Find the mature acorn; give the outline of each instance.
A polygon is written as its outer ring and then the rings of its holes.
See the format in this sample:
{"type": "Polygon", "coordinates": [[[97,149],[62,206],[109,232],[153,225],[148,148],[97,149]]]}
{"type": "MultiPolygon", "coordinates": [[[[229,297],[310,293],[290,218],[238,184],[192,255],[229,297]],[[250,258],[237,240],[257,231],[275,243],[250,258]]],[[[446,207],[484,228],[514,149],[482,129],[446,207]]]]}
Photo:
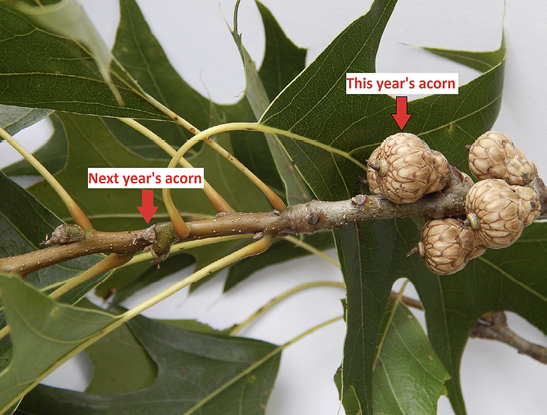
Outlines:
{"type": "Polygon", "coordinates": [[[531,161],[527,159],[523,152],[516,147],[510,138],[501,133],[493,131],[489,131],[479,137],[469,148],[469,166],[471,171],[476,178],[480,180],[491,179],[501,179],[512,185],[526,185],[532,181],[538,174],[536,165],[531,161]]]}
{"type": "Polygon", "coordinates": [[[413,251],[408,254],[419,253],[424,259],[425,263],[429,270],[438,275],[449,275],[457,272],[464,268],[468,261],[481,255],[486,251],[486,247],[480,243],[473,229],[463,226],[463,221],[451,218],[428,221],[422,229],[421,236],[421,240],[413,251]]]}
{"type": "Polygon", "coordinates": [[[407,133],[398,133],[385,139],[381,145],[373,152],[368,160],[367,177],[371,194],[381,194],[391,201],[399,204],[412,203],[420,199],[423,195],[441,190],[446,187],[450,179],[450,167],[445,157],[439,152],[430,149],[426,143],[415,135],[407,133]]]}
{"type": "Polygon", "coordinates": [[[534,189],[517,186],[512,186],[500,179],[487,179],[474,184],[466,196],[465,206],[470,227],[474,229],[480,242],[488,248],[498,249],[510,246],[519,238],[525,226],[529,225],[539,216],[541,207],[538,195],[534,189]]]}
{"type": "Polygon", "coordinates": [[[378,161],[378,155],[381,147],[377,147],[371,154],[367,161],[368,165],[367,170],[367,180],[370,192],[375,195],[381,195],[382,193],[377,179],[379,176],[379,170],[377,173],[371,166],[379,166],[378,161]]]}

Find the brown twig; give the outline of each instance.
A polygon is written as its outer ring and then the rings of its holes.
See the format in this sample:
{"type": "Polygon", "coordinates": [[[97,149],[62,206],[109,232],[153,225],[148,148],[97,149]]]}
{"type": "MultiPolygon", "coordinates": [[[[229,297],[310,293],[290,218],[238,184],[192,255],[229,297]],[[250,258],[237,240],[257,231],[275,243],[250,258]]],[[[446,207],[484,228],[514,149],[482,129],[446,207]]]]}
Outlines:
{"type": "MultiPolygon", "coordinates": [[[[506,315],[504,311],[494,311],[483,314],[475,324],[470,334],[470,338],[476,338],[487,339],[501,342],[511,347],[516,349],[519,353],[527,355],[543,364],[547,364],[547,348],[543,346],[532,343],[522,338],[515,333],[508,327],[506,315]]],[[[401,302],[406,305],[420,310],[424,310],[420,301],[407,297],[403,296],[401,302]]],[[[396,300],[398,296],[398,292],[390,291],[389,303],[393,304],[396,300]]]]}
{"type": "MultiPolygon", "coordinates": [[[[387,219],[416,216],[436,218],[460,214],[464,213],[464,200],[470,184],[455,178],[454,184],[445,191],[426,196],[413,204],[401,205],[393,203],[381,196],[358,195],[348,200],[334,202],[318,201],[314,200],[304,204],[290,206],[283,212],[278,211],[257,213],[236,213],[220,214],[211,219],[185,222],[190,233],[182,240],[187,241],[230,235],[254,235],[257,240],[264,234],[275,236],[290,234],[312,233],[322,229],[338,229],[352,222],[376,219],[387,219]]],[[[0,259],[0,271],[18,274],[24,276],[34,271],[71,259],[96,253],[115,253],[121,255],[129,255],[150,247],[155,258],[160,261],[166,259],[171,245],[181,240],[174,231],[172,223],[158,223],[146,229],[123,232],[112,232],[92,231],[82,240],[66,244],[61,241],[48,241],[48,244],[57,243],[61,244],[22,255],[0,259]]]]}
{"type": "MultiPolygon", "coordinates": [[[[396,204],[379,195],[358,195],[348,200],[332,202],[314,200],[307,203],[287,207],[284,212],[238,213],[220,214],[211,219],[185,222],[190,232],[183,240],[188,241],[231,235],[247,235],[260,239],[261,235],[269,234],[275,237],[289,234],[312,233],[322,229],[337,229],[353,222],[377,219],[389,219],[405,217],[424,217],[431,219],[465,214],[465,197],[472,183],[467,176],[453,168],[451,185],[443,191],[428,195],[411,204],[396,204]]],[[[147,249],[151,250],[156,260],[160,261],[166,259],[171,245],[181,240],[174,231],[172,223],[158,223],[146,229],[123,232],[106,232],[96,231],[88,232],[83,240],[65,244],[60,240],[58,245],[14,257],[0,258],[0,271],[17,274],[24,276],[34,271],[71,259],[96,253],[115,253],[121,255],[129,255],[147,249]]],[[[547,193],[542,181],[537,181],[534,186],[542,194],[547,193]]],[[[543,212],[538,219],[545,219],[547,214],[543,212]]]]}
{"type": "Polygon", "coordinates": [[[516,349],[520,354],[525,354],[542,363],[547,365],[547,348],[530,342],[522,338],[515,333],[508,327],[505,311],[493,311],[482,315],[473,328],[469,337],[495,340],[504,343],[516,349]]]}
{"type": "MultiPolygon", "coordinates": [[[[404,305],[417,309],[424,311],[423,306],[420,301],[409,297],[403,296],[402,295],[401,301],[404,305]]],[[[388,302],[393,305],[396,301],[398,297],[398,293],[391,290],[390,295],[388,302]]]]}

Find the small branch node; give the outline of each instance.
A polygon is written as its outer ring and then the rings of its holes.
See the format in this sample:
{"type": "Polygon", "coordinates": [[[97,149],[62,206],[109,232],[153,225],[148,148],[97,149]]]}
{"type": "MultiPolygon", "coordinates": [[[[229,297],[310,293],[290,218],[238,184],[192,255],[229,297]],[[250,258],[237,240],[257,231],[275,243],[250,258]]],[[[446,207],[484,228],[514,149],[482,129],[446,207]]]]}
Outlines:
{"type": "Polygon", "coordinates": [[[40,245],[56,245],[54,244],[63,245],[81,241],[85,239],[86,237],[85,231],[79,226],[74,224],[62,224],[55,229],[52,233],[51,237],[49,239],[46,234],[46,240],[40,243],[40,245]]]}
{"type": "Polygon", "coordinates": [[[366,203],[368,198],[367,196],[362,194],[358,194],[351,199],[352,203],[355,205],[361,206],[366,203]]]}

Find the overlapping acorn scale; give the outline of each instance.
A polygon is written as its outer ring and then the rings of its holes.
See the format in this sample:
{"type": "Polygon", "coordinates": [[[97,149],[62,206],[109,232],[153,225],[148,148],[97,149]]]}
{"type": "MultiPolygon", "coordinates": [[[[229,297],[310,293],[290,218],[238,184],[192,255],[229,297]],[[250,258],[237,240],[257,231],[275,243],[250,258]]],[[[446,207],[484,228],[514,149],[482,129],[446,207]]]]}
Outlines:
{"type": "Polygon", "coordinates": [[[450,167],[448,163],[442,154],[431,150],[424,141],[412,134],[400,133],[387,138],[369,158],[371,164],[385,163],[387,167],[385,175],[381,175],[372,167],[367,167],[367,177],[372,194],[382,194],[394,203],[413,203],[425,194],[440,190],[448,184],[450,167]]]}
{"type": "Polygon", "coordinates": [[[539,217],[541,209],[541,204],[538,193],[534,189],[527,187],[513,186],[518,194],[519,196],[519,216],[524,222],[524,227],[528,226],[532,223],[539,217]]]}
{"type": "MultiPolygon", "coordinates": [[[[382,194],[378,182],[378,178],[377,173],[372,167],[368,166],[367,169],[367,179],[370,192],[375,195],[378,195],[382,194]]],[[[378,163],[378,159],[379,147],[377,147],[371,154],[368,160],[369,163],[374,165],[378,163]]]]}
{"type": "Polygon", "coordinates": [[[520,186],[512,186],[500,179],[485,179],[472,186],[466,197],[466,209],[469,219],[472,215],[477,218],[479,224],[476,230],[477,236],[482,243],[489,248],[498,249],[510,246],[519,238],[525,226],[529,226],[540,214],[540,203],[538,193],[533,189],[520,186]]]}
{"type": "Polygon", "coordinates": [[[469,166],[471,171],[475,177],[480,180],[493,179],[501,179],[512,185],[527,185],[538,175],[537,168],[534,163],[527,159],[523,152],[516,147],[510,138],[500,133],[493,131],[489,131],[479,137],[469,148],[469,166]]]}
{"type": "Polygon", "coordinates": [[[440,275],[447,275],[455,273],[464,268],[469,260],[478,256],[485,252],[486,248],[480,244],[473,230],[464,226],[461,220],[449,218],[433,220],[424,225],[418,251],[423,258],[427,267],[433,272],[440,275]]]}

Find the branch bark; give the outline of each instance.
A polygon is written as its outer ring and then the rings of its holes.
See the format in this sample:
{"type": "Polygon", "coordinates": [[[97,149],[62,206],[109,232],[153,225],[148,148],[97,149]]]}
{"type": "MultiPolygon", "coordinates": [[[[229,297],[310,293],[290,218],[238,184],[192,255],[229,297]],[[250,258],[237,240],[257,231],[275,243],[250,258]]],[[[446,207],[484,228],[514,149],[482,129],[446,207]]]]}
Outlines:
{"type": "MultiPolygon", "coordinates": [[[[359,195],[347,200],[330,202],[314,200],[304,204],[290,206],[283,212],[278,211],[255,213],[220,213],[212,219],[185,222],[189,230],[189,235],[182,240],[189,241],[231,235],[247,235],[257,240],[266,235],[276,237],[290,234],[313,233],[322,229],[338,229],[352,222],[409,217],[424,217],[428,219],[434,219],[460,215],[465,215],[465,196],[473,183],[469,177],[453,168],[450,185],[443,191],[427,195],[416,202],[409,204],[396,204],[379,195],[359,195]]],[[[0,271],[25,276],[34,271],[71,259],[97,253],[115,253],[119,255],[130,255],[143,250],[150,250],[157,261],[166,260],[172,244],[182,241],[175,232],[171,222],[155,224],[148,228],[133,231],[115,232],[106,232],[94,230],[88,233],[82,232],[82,239],[69,243],[59,239],[51,238],[45,245],[60,244],[17,256],[0,258],[0,271]]],[[[547,219],[547,190],[540,178],[531,184],[541,194],[542,210],[539,219],[547,219]]],[[[72,227],[76,225],[61,225],[61,227],[72,227]]]]}
{"type": "MultiPolygon", "coordinates": [[[[222,236],[237,235],[248,235],[256,240],[266,235],[274,237],[290,234],[312,233],[322,229],[335,229],[340,228],[352,222],[376,219],[388,219],[419,216],[435,218],[464,214],[464,206],[465,196],[472,183],[466,181],[461,173],[457,172],[451,185],[445,191],[426,196],[412,204],[398,205],[380,196],[359,195],[347,200],[331,202],[314,200],[304,204],[290,206],[283,212],[239,213],[219,214],[212,219],[185,222],[190,232],[184,241],[189,241],[222,236]]],[[[94,230],[86,235],[82,232],[82,239],[67,243],[65,239],[54,237],[58,234],[65,235],[69,227],[76,225],[60,225],[45,245],[60,244],[21,255],[0,259],[0,271],[19,274],[23,277],[36,270],[82,256],[98,253],[115,253],[119,255],[129,255],[144,250],[150,249],[156,260],[161,261],[167,258],[171,245],[182,241],[175,232],[172,223],[157,223],[148,228],[133,231],[119,232],[106,232],[94,230]]]]}
{"type": "Polygon", "coordinates": [[[527,355],[544,364],[547,364],[547,348],[530,342],[522,338],[515,333],[508,327],[505,311],[493,311],[482,315],[471,331],[470,337],[494,340],[504,343],[516,349],[519,353],[527,355]]]}

